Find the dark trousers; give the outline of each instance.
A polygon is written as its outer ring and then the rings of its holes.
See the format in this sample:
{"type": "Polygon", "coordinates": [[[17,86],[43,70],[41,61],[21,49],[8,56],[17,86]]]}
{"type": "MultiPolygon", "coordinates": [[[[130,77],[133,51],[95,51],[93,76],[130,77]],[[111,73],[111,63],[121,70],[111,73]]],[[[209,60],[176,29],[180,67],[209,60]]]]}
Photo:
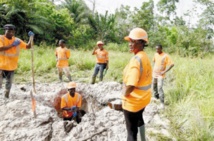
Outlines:
{"type": "Polygon", "coordinates": [[[12,71],[0,70],[0,88],[2,88],[3,78],[7,79],[6,80],[6,85],[5,86],[6,90],[10,90],[11,88],[14,75],[14,71],[12,71]]]}
{"type": "Polygon", "coordinates": [[[77,116],[73,118],[73,116],[69,118],[63,118],[64,121],[68,120],[71,121],[73,119],[74,120],[79,124],[80,123],[82,118],[85,114],[86,112],[84,110],[80,110],[77,112],[77,116]]]}
{"type": "Polygon", "coordinates": [[[104,70],[106,67],[106,63],[104,64],[98,63],[96,65],[95,64],[94,73],[92,77],[96,77],[100,70],[100,81],[104,80],[103,79],[103,74],[104,70]]]}
{"type": "Polygon", "coordinates": [[[138,126],[139,127],[143,125],[144,125],[143,114],[145,108],[143,108],[143,109],[137,112],[131,112],[126,110],[122,110],[124,111],[125,120],[126,122],[127,134],[128,132],[127,141],[137,141],[138,126]]]}

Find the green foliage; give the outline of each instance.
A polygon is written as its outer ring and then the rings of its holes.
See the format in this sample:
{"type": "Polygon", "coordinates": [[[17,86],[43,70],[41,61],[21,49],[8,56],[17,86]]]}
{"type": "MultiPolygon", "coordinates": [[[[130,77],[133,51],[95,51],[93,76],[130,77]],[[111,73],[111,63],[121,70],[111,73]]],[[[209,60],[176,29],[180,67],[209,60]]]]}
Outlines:
{"type": "Polygon", "coordinates": [[[172,14],[175,14],[176,6],[176,2],[179,2],[179,0],[160,0],[157,5],[160,12],[164,13],[165,12],[168,16],[172,14]]]}
{"type": "Polygon", "coordinates": [[[133,18],[132,21],[133,19],[133,24],[134,22],[136,27],[140,27],[146,30],[147,31],[153,30],[152,29],[154,25],[154,12],[153,14],[154,8],[154,4],[153,0],[149,0],[149,2],[144,2],[141,7],[140,9],[135,8],[135,12],[136,11],[132,18],[133,18]],[[138,19],[143,19],[141,20],[138,19]]]}
{"type": "Polygon", "coordinates": [[[107,11],[105,14],[106,15],[103,15],[96,13],[93,15],[89,15],[88,20],[89,24],[94,31],[94,33],[99,40],[102,40],[106,42],[108,41],[109,42],[111,41],[116,42],[116,37],[115,33],[117,32],[115,19],[116,19],[115,15],[111,14],[109,16],[107,11]]]}
{"type": "Polygon", "coordinates": [[[110,43],[106,45],[108,47],[104,47],[108,50],[117,51],[124,52],[128,52],[129,50],[128,43],[120,44],[112,43],[110,43]]]}
{"type": "Polygon", "coordinates": [[[212,62],[214,58],[213,57],[209,58],[202,59],[198,58],[190,59],[192,58],[181,58],[178,56],[174,56],[173,59],[175,62],[175,67],[169,76],[170,77],[175,77],[174,81],[168,82],[168,91],[166,95],[166,100],[169,104],[167,114],[171,120],[172,126],[172,133],[176,136],[178,140],[187,140],[185,141],[194,140],[205,140],[210,141],[214,138],[213,129],[214,127],[213,122],[214,110],[210,104],[214,101],[213,90],[213,85],[214,73],[213,68],[214,66],[212,62]]]}
{"type": "MultiPolygon", "coordinates": [[[[167,0],[160,0],[157,5],[159,11],[163,15],[155,15],[153,11],[154,11],[155,4],[153,0],[149,0],[148,2],[143,2],[141,7],[139,9],[135,8],[131,13],[129,6],[122,6],[116,10],[115,14],[110,14],[107,12],[103,15],[90,10],[83,0],[66,0],[59,5],[54,5],[54,3],[46,0],[27,0],[20,3],[18,0],[10,0],[6,1],[1,1],[0,10],[0,27],[7,23],[11,23],[17,26],[16,36],[24,40],[28,40],[27,33],[30,29],[35,32],[35,43],[38,45],[56,45],[59,39],[65,39],[69,47],[87,50],[91,49],[98,40],[102,40],[106,43],[124,43],[124,36],[127,36],[132,28],[137,27],[141,27],[145,29],[149,36],[149,45],[153,47],[158,44],[162,44],[169,52],[176,52],[182,56],[202,56],[206,53],[214,50],[213,45],[213,3],[209,0],[197,0],[198,3],[203,4],[205,8],[200,20],[200,23],[194,28],[187,27],[185,20],[181,17],[176,16],[176,3],[180,2],[176,0],[171,1],[167,0]]],[[[188,12],[186,16],[192,16],[188,12]]],[[[2,35],[4,31],[0,28],[2,35]]]]}

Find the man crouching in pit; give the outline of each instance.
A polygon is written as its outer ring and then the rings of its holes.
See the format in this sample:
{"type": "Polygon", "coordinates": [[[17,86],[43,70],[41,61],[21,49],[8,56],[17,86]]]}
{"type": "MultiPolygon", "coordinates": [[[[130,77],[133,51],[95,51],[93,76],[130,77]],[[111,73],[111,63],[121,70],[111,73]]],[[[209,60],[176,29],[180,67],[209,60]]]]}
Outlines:
{"type": "Polygon", "coordinates": [[[68,92],[64,95],[62,96],[61,101],[61,107],[63,116],[64,124],[64,128],[65,132],[70,132],[73,126],[73,120],[80,124],[82,115],[80,109],[82,102],[82,96],[78,93],[76,91],[76,83],[74,82],[70,82],[67,84],[67,88],[68,92]],[[68,124],[69,122],[67,121],[72,121],[70,124],[68,124]]]}

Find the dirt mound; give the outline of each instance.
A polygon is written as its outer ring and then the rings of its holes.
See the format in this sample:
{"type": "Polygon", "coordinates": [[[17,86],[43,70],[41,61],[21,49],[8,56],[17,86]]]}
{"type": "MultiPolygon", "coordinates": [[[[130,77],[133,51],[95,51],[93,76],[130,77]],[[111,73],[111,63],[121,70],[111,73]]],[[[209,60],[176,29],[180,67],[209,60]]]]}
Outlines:
{"type": "MultiPolygon", "coordinates": [[[[77,83],[77,90],[83,97],[83,104],[82,108],[87,112],[84,116],[81,123],[77,125],[67,135],[63,129],[63,120],[57,116],[57,113],[52,105],[55,95],[63,88],[60,83],[42,84],[36,84],[37,94],[34,95],[37,103],[36,108],[37,118],[34,118],[31,108],[30,89],[33,87],[29,85],[13,85],[11,92],[10,100],[5,100],[2,94],[0,94],[0,141],[10,141],[14,140],[23,141],[82,141],[126,141],[126,130],[123,112],[110,109],[106,103],[110,100],[116,100],[120,98],[122,88],[121,84],[114,82],[107,82],[105,83],[100,83],[92,85],[91,84],[77,83]]],[[[149,141],[164,138],[169,140],[173,140],[169,132],[169,122],[163,115],[159,113],[158,107],[159,103],[154,101],[152,101],[150,105],[146,108],[144,117],[146,124],[146,134],[149,141]]]]}

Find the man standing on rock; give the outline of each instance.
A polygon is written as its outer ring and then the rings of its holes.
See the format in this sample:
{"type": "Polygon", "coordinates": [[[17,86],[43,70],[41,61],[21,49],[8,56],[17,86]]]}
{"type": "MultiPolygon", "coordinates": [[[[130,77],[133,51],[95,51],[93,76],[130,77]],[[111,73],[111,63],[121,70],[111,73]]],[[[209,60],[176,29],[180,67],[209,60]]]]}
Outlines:
{"type": "Polygon", "coordinates": [[[64,72],[67,77],[69,80],[70,82],[71,80],[72,82],[70,73],[69,68],[69,63],[68,59],[70,58],[70,50],[66,48],[65,43],[65,41],[63,40],[59,40],[59,47],[57,47],[55,52],[57,63],[58,73],[60,82],[62,82],[62,73],[64,72]]]}
{"type": "Polygon", "coordinates": [[[96,80],[96,77],[100,70],[100,76],[99,80],[102,81],[103,79],[103,75],[104,69],[108,69],[109,58],[108,57],[108,53],[103,47],[104,43],[102,41],[98,41],[97,43],[97,47],[95,47],[92,53],[92,55],[96,55],[96,63],[93,76],[92,77],[91,84],[94,84],[96,80]]]}
{"type": "MultiPolygon", "coordinates": [[[[29,39],[28,43],[26,43],[20,39],[15,37],[14,35],[15,33],[15,26],[11,24],[6,24],[4,27],[5,33],[4,35],[0,35],[0,89],[2,88],[3,78],[7,79],[6,80],[5,90],[4,94],[6,98],[9,98],[9,95],[12,84],[13,79],[14,75],[14,71],[16,70],[18,65],[18,61],[20,49],[27,49],[31,48],[31,40],[29,39]]],[[[31,30],[28,34],[30,36],[34,36],[34,34],[31,30]]]]}
{"type": "Polygon", "coordinates": [[[143,114],[145,107],[150,103],[151,97],[151,93],[152,73],[152,69],[151,64],[147,55],[144,51],[145,46],[148,42],[148,37],[147,33],[144,29],[140,28],[135,28],[130,31],[129,36],[125,36],[125,40],[129,41],[130,52],[134,53],[134,55],[123,71],[123,89],[122,106],[124,113],[126,123],[127,133],[128,131],[127,141],[136,141],[137,139],[137,133],[139,132],[141,140],[141,141],[145,141],[146,140],[145,135],[145,127],[144,123],[143,114]]]}
{"type": "MultiPolygon", "coordinates": [[[[77,123],[81,122],[81,115],[82,117],[80,110],[80,109],[82,102],[82,96],[76,92],[76,83],[74,82],[69,82],[67,85],[68,94],[67,92],[66,94],[62,96],[61,101],[61,107],[63,114],[63,120],[66,121],[66,120],[70,121],[74,119],[77,123]]],[[[64,127],[66,132],[68,132],[70,131],[67,127],[68,122],[64,122],[64,127]]]]}
{"type": "Polygon", "coordinates": [[[161,104],[161,109],[164,109],[164,96],[163,85],[166,72],[168,72],[174,65],[174,64],[170,58],[168,54],[164,53],[162,50],[162,45],[157,45],[156,48],[156,52],[153,59],[154,64],[153,75],[153,90],[154,96],[157,100],[158,99],[160,98],[161,104]]]}

